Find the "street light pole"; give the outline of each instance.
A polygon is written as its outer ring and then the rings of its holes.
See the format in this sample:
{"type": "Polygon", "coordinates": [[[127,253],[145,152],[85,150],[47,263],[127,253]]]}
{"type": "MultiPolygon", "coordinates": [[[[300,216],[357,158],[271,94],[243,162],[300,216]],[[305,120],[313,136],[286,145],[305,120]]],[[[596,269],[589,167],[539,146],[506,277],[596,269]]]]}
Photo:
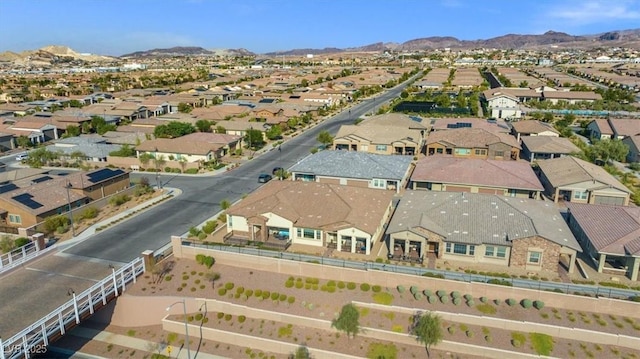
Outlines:
{"type": "Polygon", "coordinates": [[[158,165],[159,167],[157,148],[155,148],[154,162],[155,166],[156,182],[156,183],[158,190],[160,189],[159,174],[159,170],[158,165]]]}
{"type": "Polygon", "coordinates": [[[170,305],[166,308],[166,311],[169,311],[175,304],[182,303],[183,305],[184,320],[185,330],[186,341],[187,355],[188,359],[192,359],[191,358],[189,343],[189,339],[188,326],[187,319],[186,304],[186,300],[183,298],[182,300],[174,303],[170,305]]]}
{"type": "Polygon", "coordinates": [[[79,315],[77,300],[75,291],[71,288],[69,288],[67,294],[71,296],[72,294],[73,300],[74,312],[75,316],[76,324],[80,324],[80,320],[79,315]]]}
{"type": "Polygon", "coordinates": [[[67,193],[68,204],[69,208],[68,211],[69,219],[72,231],[72,236],[74,237],[76,236],[73,221],[72,210],[70,198],[70,190],[72,187],[71,183],[69,182],[68,181],[66,186],[65,186],[67,193]]]}

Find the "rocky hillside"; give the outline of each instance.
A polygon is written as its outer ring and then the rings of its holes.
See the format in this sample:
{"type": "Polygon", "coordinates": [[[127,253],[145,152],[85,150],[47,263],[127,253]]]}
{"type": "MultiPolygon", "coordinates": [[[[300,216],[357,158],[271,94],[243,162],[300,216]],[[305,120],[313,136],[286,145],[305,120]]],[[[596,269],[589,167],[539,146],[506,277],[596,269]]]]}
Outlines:
{"type": "Polygon", "coordinates": [[[13,63],[17,65],[50,66],[58,63],[69,62],[110,62],[114,60],[113,57],[91,54],[79,53],[66,46],[55,45],[51,45],[35,50],[30,50],[17,53],[9,51],[0,53],[0,62],[13,63]]]}
{"type": "Polygon", "coordinates": [[[208,50],[201,47],[171,47],[173,48],[153,49],[144,51],[140,51],[122,55],[121,58],[138,58],[161,57],[190,56],[250,56],[254,54],[245,49],[223,49],[208,50]]]}

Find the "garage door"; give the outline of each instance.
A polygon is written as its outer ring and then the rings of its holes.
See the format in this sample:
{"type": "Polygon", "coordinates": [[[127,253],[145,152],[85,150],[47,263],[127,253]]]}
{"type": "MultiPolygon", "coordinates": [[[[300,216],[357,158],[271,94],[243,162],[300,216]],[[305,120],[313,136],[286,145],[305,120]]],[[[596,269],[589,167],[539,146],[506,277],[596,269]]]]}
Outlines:
{"type": "Polygon", "coordinates": [[[624,203],[624,198],[619,197],[601,196],[595,196],[594,202],[595,204],[616,205],[623,205],[624,203]]]}

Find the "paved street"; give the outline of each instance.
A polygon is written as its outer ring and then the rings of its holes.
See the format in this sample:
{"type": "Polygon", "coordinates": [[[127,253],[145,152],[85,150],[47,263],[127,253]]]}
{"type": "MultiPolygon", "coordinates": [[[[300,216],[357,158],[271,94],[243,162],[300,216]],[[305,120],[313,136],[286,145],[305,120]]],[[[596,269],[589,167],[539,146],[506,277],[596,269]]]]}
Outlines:
{"type": "MultiPolygon", "coordinates": [[[[171,235],[185,234],[191,226],[197,225],[219,212],[221,200],[235,201],[259,187],[257,176],[263,172],[271,173],[274,167],[288,168],[310,154],[310,150],[320,144],[315,140],[320,131],[326,130],[335,135],[341,124],[351,124],[357,117],[374,112],[382,103],[399,96],[404,84],[372,99],[367,99],[347,110],[300,134],[282,145],[282,151],[272,149],[235,169],[215,176],[176,176],[161,174],[161,180],[164,185],[181,189],[183,194],[156,206],[87,239],[69,248],[43,258],[0,278],[0,337],[7,338],[70,299],[66,294],[69,288],[81,292],[110,273],[108,265],[129,262],[144,250],[160,248],[169,242],[171,235]]],[[[154,174],[134,174],[133,178],[154,174]]],[[[150,178],[152,184],[155,178],[150,178]]]]}

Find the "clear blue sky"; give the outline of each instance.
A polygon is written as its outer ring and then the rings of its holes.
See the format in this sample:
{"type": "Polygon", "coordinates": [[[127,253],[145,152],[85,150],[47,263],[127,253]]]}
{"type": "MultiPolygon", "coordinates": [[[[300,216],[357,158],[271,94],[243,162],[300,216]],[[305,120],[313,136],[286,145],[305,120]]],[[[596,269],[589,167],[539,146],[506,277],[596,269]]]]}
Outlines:
{"type": "Polygon", "coordinates": [[[355,47],[378,42],[403,42],[417,38],[433,36],[452,36],[465,40],[484,39],[510,33],[523,34],[541,34],[548,30],[561,31],[576,35],[592,34],[614,30],[640,28],[640,0],[358,0],[0,0],[0,51],[15,51],[32,50],[48,45],[66,45],[77,51],[108,55],[119,55],[135,51],[178,46],[200,46],[207,49],[224,48],[244,48],[256,53],[261,53],[298,48],[355,47]]]}

